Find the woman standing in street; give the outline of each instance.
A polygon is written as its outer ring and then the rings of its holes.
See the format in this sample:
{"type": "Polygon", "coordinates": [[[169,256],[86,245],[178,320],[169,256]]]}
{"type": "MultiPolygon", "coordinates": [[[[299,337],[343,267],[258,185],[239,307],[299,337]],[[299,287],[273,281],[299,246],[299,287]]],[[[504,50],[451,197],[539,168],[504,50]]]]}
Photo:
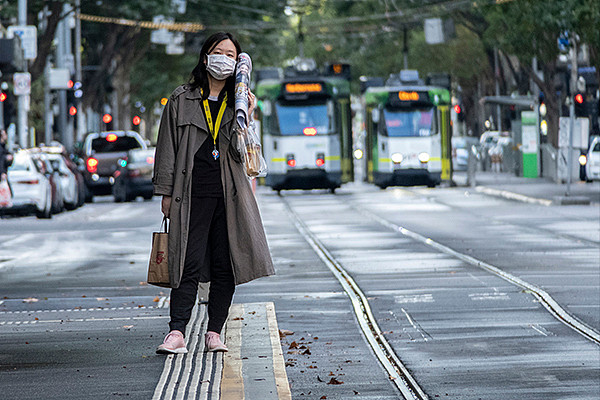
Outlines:
{"type": "MultiPolygon", "coordinates": [[[[273,274],[274,270],[257,204],[245,173],[237,146],[234,113],[235,64],[241,49],[239,43],[230,33],[220,32],[209,37],[202,47],[197,65],[192,72],[190,82],[177,88],[171,95],[161,118],[156,151],[153,182],[155,194],[162,195],[162,213],[170,219],[168,260],[171,288],[169,333],[157,350],[158,353],[187,353],[184,336],[197,296],[199,282],[210,282],[208,305],[208,326],[205,340],[207,351],[228,351],[219,335],[227,318],[236,285],[273,274]]],[[[256,97],[249,93],[249,116],[253,110],[256,97]]]]}

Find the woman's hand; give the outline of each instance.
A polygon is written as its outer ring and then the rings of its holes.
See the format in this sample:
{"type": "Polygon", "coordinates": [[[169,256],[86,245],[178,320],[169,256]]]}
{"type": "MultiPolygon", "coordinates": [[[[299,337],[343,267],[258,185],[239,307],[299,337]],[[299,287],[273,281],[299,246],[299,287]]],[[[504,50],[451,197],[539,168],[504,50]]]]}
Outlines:
{"type": "Polygon", "coordinates": [[[171,196],[163,196],[161,206],[161,210],[165,217],[168,218],[170,217],[170,212],[171,198],[172,200],[171,196]]]}
{"type": "Polygon", "coordinates": [[[249,90],[248,91],[248,114],[249,118],[252,118],[256,103],[256,98],[254,94],[249,90]]]}

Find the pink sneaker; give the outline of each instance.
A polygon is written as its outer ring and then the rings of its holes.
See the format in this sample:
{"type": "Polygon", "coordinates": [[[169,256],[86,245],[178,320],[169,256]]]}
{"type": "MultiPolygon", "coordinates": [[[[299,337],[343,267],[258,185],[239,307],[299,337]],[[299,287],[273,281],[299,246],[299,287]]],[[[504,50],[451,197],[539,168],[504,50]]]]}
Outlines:
{"type": "Polygon", "coordinates": [[[185,342],[183,334],[177,330],[173,330],[166,336],[163,343],[157,347],[156,353],[161,354],[184,354],[188,352],[185,342]]]}
{"type": "Polygon", "coordinates": [[[228,350],[225,344],[221,341],[219,333],[210,331],[205,334],[205,338],[206,350],[209,352],[227,352],[228,350]]]}

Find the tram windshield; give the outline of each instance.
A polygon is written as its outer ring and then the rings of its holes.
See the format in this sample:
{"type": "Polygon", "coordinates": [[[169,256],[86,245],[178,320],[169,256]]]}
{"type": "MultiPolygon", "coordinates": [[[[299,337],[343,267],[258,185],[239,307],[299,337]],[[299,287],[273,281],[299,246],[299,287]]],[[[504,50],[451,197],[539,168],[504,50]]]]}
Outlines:
{"type": "Polygon", "coordinates": [[[306,135],[310,136],[319,135],[326,135],[331,131],[330,126],[330,120],[328,116],[328,108],[326,104],[308,105],[288,105],[276,104],[276,109],[279,125],[280,134],[285,136],[300,135],[306,135]]]}
{"type": "Polygon", "coordinates": [[[433,126],[434,118],[434,108],[425,108],[423,109],[399,110],[390,110],[384,109],[385,124],[387,129],[387,136],[394,137],[415,137],[430,136],[436,133],[433,126]]]}

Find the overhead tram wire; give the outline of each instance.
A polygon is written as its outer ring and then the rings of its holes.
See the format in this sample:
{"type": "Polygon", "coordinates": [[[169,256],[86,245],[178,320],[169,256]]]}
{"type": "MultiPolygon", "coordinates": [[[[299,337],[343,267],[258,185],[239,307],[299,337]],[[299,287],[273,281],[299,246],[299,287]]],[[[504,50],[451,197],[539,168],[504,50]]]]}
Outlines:
{"type": "MultiPolygon", "coordinates": [[[[351,23],[355,24],[362,22],[382,20],[393,20],[399,23],[414,24],[429,16],[447,14],[453,11],[474,7],[474,0],[444,0],[446,1],[433,2],[403,11],[365,16],[354,16],[303,22],[306,27],[316,27],[320,26],[329,28],[333,27],[347,29],[343,24],[351,23]],[[431,10],[442,6],[444,10],[431,10]]],[[[279,28],[283,29],[290,27],[286,24],[268,23],[264,21],[256,21],[251,25],[220,25],[208,26],[201,23],[191,22],[156,23],[149,21],[139,21],[122,18],[107,17],[85,14],[80,14],[79,18],[83,21],[112,24],[150,29],[165,29],[172,31],[195,33],[211,29],[219,29],[223,30],[240,29],[250,32],[259,32],[279,28]],[[256,22],[262,23],[270,26],[256,26],[256,22]]],[[[509,3],[517,0],[489,0],[488,2],[476,4],[480,6],[509,3]]],[[[371,30],[373,25],[368,25],[364,30],[371,30]]],[[[360,32],[360,27],[355,27],[355,32],[360,32]]],[[[316,35],[325,33],[316,31],[316,35]]],[[[253,9],[254,13],[261,10],[253,9]]],[[[306,33],[311,34],[307,29],[306,33]]]]}

